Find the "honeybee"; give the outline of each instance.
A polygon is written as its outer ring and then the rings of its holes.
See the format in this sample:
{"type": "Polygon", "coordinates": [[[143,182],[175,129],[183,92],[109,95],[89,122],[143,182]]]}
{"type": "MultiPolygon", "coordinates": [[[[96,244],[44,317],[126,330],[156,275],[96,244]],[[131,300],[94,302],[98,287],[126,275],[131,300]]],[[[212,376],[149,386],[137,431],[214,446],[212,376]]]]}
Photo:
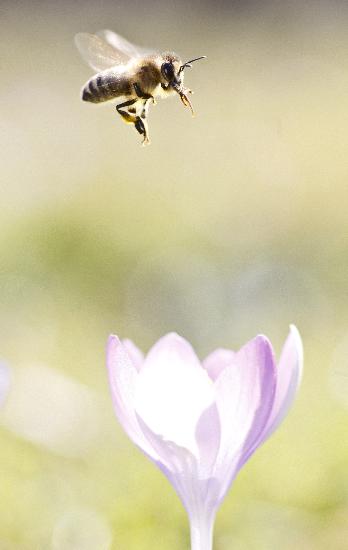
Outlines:
{"type": "Polygon", "coordinates": [[[117,111],[126,123],[133,124],[138,133],[143,136],[143,145],[150,143],[147,118],[150,102],[155,104],[157,96],[164,98],[177,93],[185,107],[189,107],[194,115],[192,104],[186,94],[194,93],[183,85],[185,67],[191,67],[192,63],[207,56],[201,56],[184,63],[174,52],[166,52],[162,53],[142,48],[131,43],[119,35],[109,30],[103,30],[96,34],[78,33],[75,37],[75,43],[82,56],[97,73],[85,83],[82,89],[82,100],[94,103],[100,103],[121,97],[124,101],[116,105],[117,111]]]}

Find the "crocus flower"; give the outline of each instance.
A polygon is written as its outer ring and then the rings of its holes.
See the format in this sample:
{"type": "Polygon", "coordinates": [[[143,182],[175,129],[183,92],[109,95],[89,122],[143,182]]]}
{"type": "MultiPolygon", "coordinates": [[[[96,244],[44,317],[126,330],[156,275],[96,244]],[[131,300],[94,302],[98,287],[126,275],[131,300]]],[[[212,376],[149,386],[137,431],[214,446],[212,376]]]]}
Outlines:
{"type": "Polygon", "coordinates": [[[236,352],[225,349],[216,349],[201,363],[188,342],[176,334],[171,333],[161,338],[150,350],[146,356],[129,340],[120,341],[117,336],[109,336],[107,360],[113,403],[118,420],[130,438],[162,471],[173,485],[187,511],[190,521],[192,550],[211,550],[213,525],[216,512],[238,472],[254,452],[272,433],[282,421],[293,401],[300,381],[302,368],[302,343],[297,329],[292,325],[277,367],[271,343],[264,335],[257,336],[236,352]]]}

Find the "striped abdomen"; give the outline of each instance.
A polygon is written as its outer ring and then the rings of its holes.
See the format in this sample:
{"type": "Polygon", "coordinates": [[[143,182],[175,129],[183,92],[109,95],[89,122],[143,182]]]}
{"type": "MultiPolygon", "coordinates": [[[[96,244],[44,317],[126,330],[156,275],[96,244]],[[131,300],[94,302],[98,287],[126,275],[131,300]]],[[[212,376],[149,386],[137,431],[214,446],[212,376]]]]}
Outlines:
{"type": "Polygon", "coordinates": [[[131,87],[128,80],[123,73],[118,73],[114,71],[109,71],[96,74],[87,82],[82,91],[82,100],[94,103],[98,103],[107,101],[120,96],[126,96],[131,94],[131,87]]]}

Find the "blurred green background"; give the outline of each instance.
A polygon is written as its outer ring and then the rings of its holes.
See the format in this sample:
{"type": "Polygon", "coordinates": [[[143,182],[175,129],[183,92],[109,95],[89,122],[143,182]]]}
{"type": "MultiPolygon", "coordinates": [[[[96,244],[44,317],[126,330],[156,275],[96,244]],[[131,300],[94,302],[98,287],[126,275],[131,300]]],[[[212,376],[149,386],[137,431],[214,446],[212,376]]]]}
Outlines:
{"type": "Polygon", "coordinates": [[[1,164],[0,270],[0,356],[12,369],[12,387],[0,417],[0,550],[26,550],[177,550],[189,547],[188,526],[181,504],[167,481],[128,440],[114,419],[106,377],[104,353],[107,336],[112,332],[131,338],[146,351],[165,332],[175,330],[190,340],[201,357],[219,345],[236,349],[260,331],[270,336],[278,355],[291,322],[298,325],[305,347],[305,373],[300,395],[288,419],[270,442],[260,449],[240,474],[218,515],[214,550],[342,550],[348,548],[348,245],[348,37],[348,6],[346,1],[229,1],[107,1],[48,2],[1,1],[0,114],[1,164]],[[198,116],[194,120],[176,97],[150,108],[151,147],[141,149],[139,135],[119,120],[112,104],[98,107],[80,102],[80,87],[93,73],[80,58],[72,39],[77,31],[91,32],[110,27],[137,43],[165,50],[174,49],[185,59],[205,54],[209,57],[186,72],[186,84],[196,91],[192,99],[198,116]]]}

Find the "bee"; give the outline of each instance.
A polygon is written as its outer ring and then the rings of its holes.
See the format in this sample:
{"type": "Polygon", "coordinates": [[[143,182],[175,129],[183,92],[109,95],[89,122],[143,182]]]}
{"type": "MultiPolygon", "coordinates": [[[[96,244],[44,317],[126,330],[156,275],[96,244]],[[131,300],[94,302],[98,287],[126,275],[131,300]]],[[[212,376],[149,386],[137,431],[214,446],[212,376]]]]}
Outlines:
{"type": "Polygon", "coordinates": [[[124,38],[110,30],[103,30],[96,34],[78,33],[75,37],[75,43],[82,56],[97,73],[85,83],[82,89],[82,100],[96,104],[115,99],[123,100],[116,105],[116,110],[125,122],[133,125],[137,131],[143,138],[143,145],[150,144],[147,118],[150,103],[155,104],[158,97],[163,98],[178,94],[184,106],[190,108],[193,116],[194,111],[187,94],[194,93],[189,89],[184,87],[184,70],[194,62],[207,57],[201,56],[184,63],[174,52],[166,52],[162,53],[142,48],[131,43],[124,38]]]}

